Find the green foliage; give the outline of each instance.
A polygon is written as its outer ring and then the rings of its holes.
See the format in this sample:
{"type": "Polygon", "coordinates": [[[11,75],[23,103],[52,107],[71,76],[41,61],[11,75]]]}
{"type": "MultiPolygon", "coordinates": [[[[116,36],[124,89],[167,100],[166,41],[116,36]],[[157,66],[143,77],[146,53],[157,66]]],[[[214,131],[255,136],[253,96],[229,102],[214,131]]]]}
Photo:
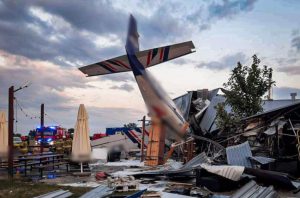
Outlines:
{"type": "Polygon", "coordinates": [[[234,114],[226,112],[225,107],[225,103],[220,103],[215,107],[217,111],[217,117],[216,122],[218,127],[223,131],[231,131],[231,130],[236,128],[237,123],[239,123],[240,119],[234,114]]]}
{"type": "Polygon", "coordinates": [[[216,107],[217,111],[217,124],[219,128],[224,130],[234,126],[238,123],[241,118],[253,115],[257,113],[262,111],[262,96],[276,83],[272,79],[273,70],[265,65],[260,69],[260,60],[256,55],[252,55],[253,61],[252,66],[246,66],[238,62],[236,67],[232,71],[231,75],[227,83],[224,83],[224,91],[226,98],[226,103],[220,104],[216,107]],[[231,114],[227,113],[224,108],[228,104],[231,108],[231,114]]]}
{"type": "Polygon", "coordinates": [[[74,134],[74,128],[69,128],[68,131],[69,134],[74,134]]]}
{"type": "Polygon", "coordinates": [[[19,133],[14,133],[14,136],[17,137],[21,137],[23,135],[19,133]]]}
{"type": "Polygon", "coordinates": [[[135,123],[127,123],[129,124],[124,124],[124,127],[132,129],[137,128],[137,124],[135,123]]]}

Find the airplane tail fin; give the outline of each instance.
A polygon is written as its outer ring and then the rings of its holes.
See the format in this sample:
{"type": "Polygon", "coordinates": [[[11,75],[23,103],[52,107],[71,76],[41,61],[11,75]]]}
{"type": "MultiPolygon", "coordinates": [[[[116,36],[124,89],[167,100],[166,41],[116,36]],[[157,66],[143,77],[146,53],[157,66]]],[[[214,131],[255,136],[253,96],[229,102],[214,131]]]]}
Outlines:
{"type": "Polygon", "coordinates": [[[128,29],[127,42],[126,40],[126,45],[125,47],[128,54],[131,55],[136,54],[139,50],[139,35],[137,29],[137,23],[135,18],[131,15],[130,16],[128,29]]]}

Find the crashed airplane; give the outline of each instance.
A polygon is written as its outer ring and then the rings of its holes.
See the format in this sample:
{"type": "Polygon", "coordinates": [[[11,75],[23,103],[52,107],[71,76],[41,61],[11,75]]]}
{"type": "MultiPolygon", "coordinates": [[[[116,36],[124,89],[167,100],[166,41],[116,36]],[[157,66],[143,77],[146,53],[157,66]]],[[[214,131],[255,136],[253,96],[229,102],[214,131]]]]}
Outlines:
{"type": "Polygon", "coordinates": [[[93,76],[118,73],[123,72],[132,71],[134,75],[145,103],[149,112],[149,116],[153,118],[157,118],[175,134],[178,136],[182,136],[186,133],[188,126],[187,122],[182,115],[174,103],[153,77],[147,69],[149,67],[186,55],[195,52],[194,45],[192,41],[185,42],[141,51],[139,49],[139,35],[137,29],[137,23],[134,17],[130,15],[127,39],[125,48],[126,50],[126,55],[121,56],[103,61],[79,68],[79,70],[88,76],[93,76]]]}

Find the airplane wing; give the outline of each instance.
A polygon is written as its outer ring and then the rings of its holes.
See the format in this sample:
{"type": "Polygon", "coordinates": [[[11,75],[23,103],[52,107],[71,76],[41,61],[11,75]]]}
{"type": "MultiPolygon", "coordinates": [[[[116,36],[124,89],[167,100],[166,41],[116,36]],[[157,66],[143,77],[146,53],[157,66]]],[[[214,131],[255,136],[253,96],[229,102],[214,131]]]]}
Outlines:
{"type": "MultiPolygon", "coordinates": [[[[136,52],[136,56],[145,68],[153,66],[157,64],[183,56],[194,52],[194,45],[192,41],[187,41],[189,42],[185,42],[167,46],[136,52]]],[[[79,70],[88,76],[104,75],[107,74],[124,72],[131,71],[131,68],[126,54],[115,58],[110,59],[93,64],[79,68],[79,70]]]]}

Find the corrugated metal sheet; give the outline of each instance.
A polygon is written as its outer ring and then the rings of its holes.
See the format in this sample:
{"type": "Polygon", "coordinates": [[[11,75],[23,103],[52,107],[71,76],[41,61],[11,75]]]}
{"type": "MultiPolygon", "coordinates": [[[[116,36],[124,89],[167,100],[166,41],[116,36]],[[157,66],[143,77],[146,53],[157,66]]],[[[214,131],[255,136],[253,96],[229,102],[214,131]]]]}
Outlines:
{"type": "Polygon", "coordinates": [[[59,190],[51,192],[50,192],[46,194],[44,194],[33,198],[66,198],[72,196],[73,193],[72,193],[67,190],[66,191],[64,190],[59,190]]]}
{"type": "MultiPolygon", "coordinates": [[[[225,97],[220,95],[215,95],[217,96],[213,97],[209,106],[204,114],[204,115],[200,123],[200,128],[201,126],[202,131],[207,132],[211,132],[212,130],[210,129],[215,129],[216,127],[217,126],[212,127],[215,123],[216,115],[216,111],[215,106],[220,103],[225,102],[225,97]]],[[[229,106],[227,106],[225,107],[228,112],[230,112],[231,111],[229,106]]]]}
{"type": "Polygon", "coordinates": [[[205,152],[203,152],[201,153],[186,163],[186,164],[181,167],[181,169],[185,169],[188,168],[186,169],[192,168],[196,166],[198,166],[204,163],[208,164],[209,162],[209,160],[205,152]]]}
{"type": "MultiPolygon", "coordinates": [[[[207,132],[210,133],[218,129],[218,128],[215,121],[216,121],[216,111],[215,107],[220,103],[225,102],[226,98],[222,95],[217,95],[219,89],[217,89],[210,91],[215,94],[217,94],[216,95],[212,97],[211,102],[204,115],[200,123],[200,126],[203,132],[207,132]]],[[[285,108],[294,105],[300,104],[300,100],[293,101],[291,100],[265,100],[267,101],[263,101],[262,108],[263,106],[263,113],[258,113],[257,115],[263,114],[266,113],[283,108],[285,108]]],[[[228,104],[227,106],[226,104],[225,109],[228,113],[231,112],[231,108],[228,104]]]]}
{"type": "Polygon", "coordinates": [[[275,159],[266,157],[256,156],[251,156],[253,157],[248,157],[251,159],[261,164],[268,164],[272,162],[275,162],[275,159]]]}
{"type": "Polygon", "coordinates": [[[97,187],[81,196],[80,198],[101,198],[106,196],[112,193],[113,191],[112,189],[105,185],[99,185],[101,186],[97,187]]]}
{"type": "Polygon", "coordinates": [[[188,93],[176,98],[173,100],[176,106],[180,111],[185,119],[188,120],[190,110],[191,100],[193,93],[194,92],[188,92],[188,93]]]}
{"type": "Polygon", "coordinates": [[[146,189],[139,191],[131,195],[125,197],[128,198],[139,198],[148,190],[146,189]]]}
{"type": "Polygon", "coordinates": [[[262,102],[264,103],[262,104],[263,108],[263,112],[266,112],[282,108],[290,105],[295,104],[300,102],[300,100],[294,100],[296,101],[290,100],[267,100],[262,102]]]}
{"type": "Polygon", "coordinates": [[[286,110],[287,111],[300,106],[300,101],[298,100],[294,101],[290,100],[276,100],[274,101],[264,101],[263,108],[264,109],[263,112],[257,114],[243,119],[244,120],[250,119],[253,118],[267,114],[282,110],[286,110]]]}
{"type": "Polygon", "coordinates": [[[217,165],[212,165],[202,164],[201,167],[202,168],[209,172],[226,178],[235,181],[239,181],[244,171],[245,167],[241,166],[217,165]]]}
{"type": "Polygon", "coordinates": [[[275,159],[266,157],[258,156],[252,156],[252,154],[250,146],[248,142],[249,141],[247,141],[243,143],[238,145],[232,146],[226,148],[227,162],[228,164],[233,165],[243,166],[246,167],[251,168],[252,166],[251,160],[261,164],[268,164],[275,161],[275,159]]]}
{"type": "Polygon", "coordinates": [[[252,180],[241,188],[230,197],[233,198],[275,198],[279,197],[279,196],[272,186],[267,187],[263,187],[256,184],[256,182],[252,180]]]}
{"type": "Polygon", "coordinates": [[[243,143],[238,145],[232,146],[226,148],[227,162],[230,165],[235,165],[247,167],[251,168],[252,166],[251,162],[249,158],[250,157],[252,157],[251,149],[249,144],[247,140],[246,142],[243,143]]]}
{"type": "Polygon", "coordinates": [[[157,176],[161,175],[172,176],[183,176],[194,169],[198,167],[200,167],[200,165],[204,163],[208,164],[210,163],[208,158],[204,152],[202,153],[201,153],[188,162],[180,168],[179,169],[167,170],[166,170],[146,171],[134,174],[136,176],[157,176]]]}
{"type": "Polygon", "coordinates": [[[217,89],[210,90],[209,93],[209,98],[207,99],[212,100],[212,98],[218,95],[218,93],[222,90],[219,88],[215,88],[217,89]]]}

